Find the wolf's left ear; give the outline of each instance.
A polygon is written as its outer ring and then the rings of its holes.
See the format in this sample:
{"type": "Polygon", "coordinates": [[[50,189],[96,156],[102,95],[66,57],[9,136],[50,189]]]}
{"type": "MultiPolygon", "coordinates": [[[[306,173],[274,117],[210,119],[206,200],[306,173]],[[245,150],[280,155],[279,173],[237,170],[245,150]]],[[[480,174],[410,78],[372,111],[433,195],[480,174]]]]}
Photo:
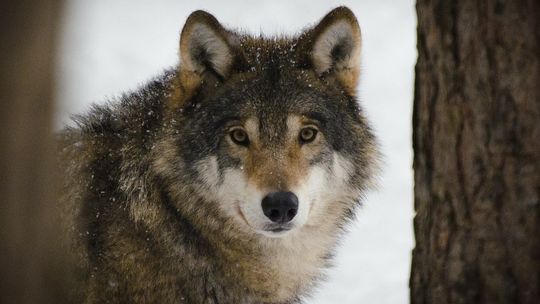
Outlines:
{"type": "Polygon", "coordinates": [[[353,12],[348,7],[338,7],[330,12],[313,28],[300,36],[299,41],[303,46],[304,51],[307,51],[311,65],[319,76],[334,76],[346,88],[349,93],[354,95],[359,77],[361,44],[361,33],[359,24],[353,12]]]}
{"type": "Polygon", "coordinates": [[[200,10],[192,13],[188,18],[182,30],[180,41],[180,53],[182,68],[188,71],[196,73],[202,77],[206,72],[214,73],[222,78],[227,77],[231,71],[235,59],[234,56],[233,45],[236,37],[221,26],[217,19],[212,15],[204,11],[200,10]]]}

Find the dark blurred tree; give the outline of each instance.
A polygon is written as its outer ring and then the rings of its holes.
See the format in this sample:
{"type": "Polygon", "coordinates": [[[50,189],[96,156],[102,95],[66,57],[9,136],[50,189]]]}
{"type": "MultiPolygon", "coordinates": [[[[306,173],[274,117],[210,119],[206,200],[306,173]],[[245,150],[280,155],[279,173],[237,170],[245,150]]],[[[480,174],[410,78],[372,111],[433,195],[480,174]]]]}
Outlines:
{"type": "Polygon", "coordinates": [[[513,1],[491,0],[470,1],[466,0],[418,0],[418,59],[416,70],[413,128],[416,215],[414,225],[417,243],[413,253],[411,283],[411,304],[440,303],[490,303],[540,303],[540,0],[519,0],[513,1]]]}
{"type": "Polygon", "coordinates": [[[2,1],[0,5],[0,90],[1,94],[0,123],[0,286],[0,303],[65,303],[65,270],[62,252],[59,245],[59,229],[56,219],[57,208],[55,204],[54,152],[52,131],[53,103],[53,65],[58,19],[60,11],[61,1],[53,0],[32,1],[28,0],[2,1]]]}

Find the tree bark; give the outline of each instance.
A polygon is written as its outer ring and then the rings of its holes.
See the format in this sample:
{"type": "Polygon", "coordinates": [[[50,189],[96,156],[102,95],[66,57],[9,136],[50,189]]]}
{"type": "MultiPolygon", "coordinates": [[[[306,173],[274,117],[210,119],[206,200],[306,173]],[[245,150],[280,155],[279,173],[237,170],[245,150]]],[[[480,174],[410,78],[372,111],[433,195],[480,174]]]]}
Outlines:
{"type": "Polygon", "coordinates": [[[410,283],[412,304],[437,303],[540,303],[540,169],[540,0],[518,0],[514,1],[488,0],[471,1],[463,0],[418,0],[418,58],[416,73],[413,124],[416,216],[414,220],[416,247],[413,252],[412,270],[410,283]]]}
{"type": "Polygon", "coordinates": [[[65,263],[59,241],[60,232],[56,220],[56,186],[54,176],[54,146],[52,133],[53,117],[53,81],[55,40],[55,32],[62,1],[50,0],[31,1],[27,0],[3,1],[0,5],[0,55],[0,84],[1,100],[0,123],[0,268],[0,303],[66,303],[65,263]]]}

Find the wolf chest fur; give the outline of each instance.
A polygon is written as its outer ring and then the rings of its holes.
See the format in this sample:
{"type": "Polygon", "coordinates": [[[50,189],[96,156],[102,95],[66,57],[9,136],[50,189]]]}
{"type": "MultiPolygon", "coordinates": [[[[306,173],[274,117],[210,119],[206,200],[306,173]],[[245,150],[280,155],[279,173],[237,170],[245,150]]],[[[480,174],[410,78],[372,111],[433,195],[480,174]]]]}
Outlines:
{"type": "Polygon", "coordinates": [[[79,284],[73,297],[87,303],[296,303],[305,298],[321,278],[329,264],[336,243],[370,184],[377,162],[376,142],[356,97],[361,45],[360,28],[352,12],[343,6],[330,12],[316,25],[293,37],[256,37],[226,29],[212,15],[198,10],[189,16],[180,36],[180,63],[139,89],[76,117],[76,126],[64,128],[59,137],[64,176],[67,236],[75,254],[79,284]]]}

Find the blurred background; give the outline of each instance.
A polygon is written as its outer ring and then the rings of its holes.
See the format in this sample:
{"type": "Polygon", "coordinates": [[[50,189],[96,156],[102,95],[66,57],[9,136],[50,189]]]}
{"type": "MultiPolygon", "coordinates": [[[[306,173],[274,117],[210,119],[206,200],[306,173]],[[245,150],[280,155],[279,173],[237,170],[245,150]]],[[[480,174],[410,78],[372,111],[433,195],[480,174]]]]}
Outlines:
{"type": "Polygon", "coordinates": [[[111,97],[136,88],[165,69],[178,63],[178,46],[180,31],[188,15],[196,9],[204,9],[215,15],[223,24],[233,28],[244,29],[255,35],[293,34],[316,22],[331,9],[340,5],[346,5],[354,11],[361,25],[363,38],[362,71],[359,93],[360,101],[372,123],[381,145],[385,158],[378,189],[369,193],[355,222],[337,250],[334,268],[329,271],[327,279],[306,303],[380,303],[409,303],[408,284],[413,243],[412,162],[411,128],[414,64],[416,60],[416,18],[413,0],[297,1],[183,1],[177,0],[145,1],[111,0],[67,0],[60,25],[59,50],[57,57],[57,92],[60,103],[56,105],[56,129],[70,123],[70,115],[86,111],[91,103],[100,103],[111,97]]]}

